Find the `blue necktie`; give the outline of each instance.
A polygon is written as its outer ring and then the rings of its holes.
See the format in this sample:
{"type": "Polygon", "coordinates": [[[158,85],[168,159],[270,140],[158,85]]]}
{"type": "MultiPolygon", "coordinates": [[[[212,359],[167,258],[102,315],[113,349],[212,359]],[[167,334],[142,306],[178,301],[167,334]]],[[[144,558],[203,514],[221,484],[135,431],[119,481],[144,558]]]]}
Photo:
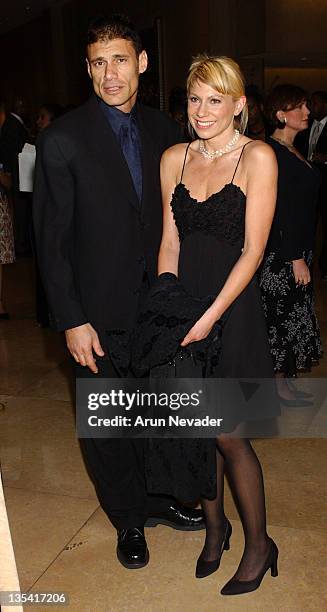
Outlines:
{"type": "Polygon", "coordinates": [[[142,197],[142,168],[139,141],[139,137],[136,122],[134,117],[128,116],[121,126],[119,132],[119,140],[121,148],[129,168],[137,196],[140,204],[142,197]]]}

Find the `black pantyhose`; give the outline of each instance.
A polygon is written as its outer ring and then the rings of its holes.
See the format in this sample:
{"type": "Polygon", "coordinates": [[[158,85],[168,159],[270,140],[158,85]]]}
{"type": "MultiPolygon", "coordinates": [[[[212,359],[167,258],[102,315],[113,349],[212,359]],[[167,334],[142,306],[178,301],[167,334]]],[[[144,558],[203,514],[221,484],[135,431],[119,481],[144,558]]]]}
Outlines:
{"type": "Polygon", "coordinates": [[[201,556],[204,560],[209,561],[219,556],[226,527],[226,520],[224,512],[223,495],[223,470],[227,475],[236,504],[238,508],[244,531],[245,543],[244,551],[238,568],[234,578],[241,580],[253,580],[260,571],[268,554],[270,542],[266,530],[266,515],[263,476],[261,465],[248,439],[232,437],[224,434],[217,438],[217,497],[214,501],[206,500],[202,501],[207,526],[205,543],[201,556]]]}

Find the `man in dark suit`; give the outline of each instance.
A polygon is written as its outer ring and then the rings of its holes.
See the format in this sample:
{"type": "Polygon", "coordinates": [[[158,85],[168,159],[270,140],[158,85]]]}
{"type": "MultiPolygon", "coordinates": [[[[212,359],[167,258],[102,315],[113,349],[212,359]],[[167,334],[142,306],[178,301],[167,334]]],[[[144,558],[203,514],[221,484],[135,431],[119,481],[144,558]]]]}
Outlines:
{"type": "Polygon", "coordinates": [[[31,249],[29,234],[31,218],[31,204],[28,196],[19,192],[19,182],[18,155],[22,150],[28,138],[28,133],[24,124],[25,106],[23,99],[20,97],[16,97],[12,106],[12,111],[7,115],[1,128],[0,143],[0,160],[4,167],[5,171],[11,174],[12,182],[12,191],[14,214],[15,244],[15,248],[17,255],[22,254],[29,253],[31,249]]]}
{"type": "Polygon", "coordinates": [[[310,113],[311,124],[308,129],[297,136],[296,145],[305,157],[316,165],[320,172],[321,176],[321,182],[318,200],[318,211],[320,215],[323,235],[321,252],[319,258],[319,265],[322,279],[327,281],[327,92],[321,91],[315,91],[311,97],[311,115],[310,113]]]}
{"type": "MultiPolygon", "coordinates": [[[[178,126],[158,110],[145,107],[137,102],[139,75],[147,68],[147,57],[137,32],[124,18],[96,19],[89,27],[87,42],[87,66],[95,94],[87,103],[59,119],[41,135],[38,149],[34,204],[35,230],[40,264],[54,322],[58,330],[64,330],[69,351],[75,360],[77,377],[98,375],[108,377],[118,376],[107,352],[105,331],[111,329],[130,329],[135,321],[140,294],[145,284],[154,280],[162,223],[159,166],[161,152],[181,139],[178,126]]],[[[126,568],[143,567],[148,561],[148,552],[144,536],[144,525],[163,522],[175,528],[188,530],[204,528],[202,511],[185,508],[170,498],[149,496],[146,492],[143,459],[143,440],[97,439],[81,439],[82,449],[102,507],[118,531],[117,556],[126,568]]]]}

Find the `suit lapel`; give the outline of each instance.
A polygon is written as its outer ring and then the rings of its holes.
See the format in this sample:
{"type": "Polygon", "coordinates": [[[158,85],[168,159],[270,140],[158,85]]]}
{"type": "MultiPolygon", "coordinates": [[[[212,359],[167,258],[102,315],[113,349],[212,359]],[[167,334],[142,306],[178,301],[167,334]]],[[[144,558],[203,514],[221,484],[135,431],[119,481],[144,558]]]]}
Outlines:
{"type": "Polygon", "coordinates": [[[110,179],[115,181],[119,189],[128,200],[131,205],[139,211],[139,204],[138,199],[130,173],[128,166],[115,135],[101,109],[95,97],[92,97],[87,104],[90,115],[88,119],[89,121],[89,130],[90,148],[101,164],[110,175],[110,179]]]}
{"type": "Polygon", "coordinates": [[[322,148],[324,148],[326,147],[327,139],[327,122],[326,122],[320,134],[317,142],[317,146],[318,146],[318,142],[322,148]]]}

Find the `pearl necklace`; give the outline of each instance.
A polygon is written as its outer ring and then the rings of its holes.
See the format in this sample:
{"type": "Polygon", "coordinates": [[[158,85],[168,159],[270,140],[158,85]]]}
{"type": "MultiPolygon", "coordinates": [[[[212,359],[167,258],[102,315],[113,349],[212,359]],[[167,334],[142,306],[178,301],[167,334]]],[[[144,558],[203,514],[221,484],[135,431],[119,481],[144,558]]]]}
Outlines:
{"type": "Polygon", "coordinates": [[[239,139],[240,135],[240,134],[239,130],[235,129],[234,131],[234,135],[231,141],[225,145],[226,146],[222,148],[211,152],[206,149],[204,142],[200,139],[199,148],[199,152],[206,158],[212,160],[225,154],[229,152],[233,147],[239,139]]]}

